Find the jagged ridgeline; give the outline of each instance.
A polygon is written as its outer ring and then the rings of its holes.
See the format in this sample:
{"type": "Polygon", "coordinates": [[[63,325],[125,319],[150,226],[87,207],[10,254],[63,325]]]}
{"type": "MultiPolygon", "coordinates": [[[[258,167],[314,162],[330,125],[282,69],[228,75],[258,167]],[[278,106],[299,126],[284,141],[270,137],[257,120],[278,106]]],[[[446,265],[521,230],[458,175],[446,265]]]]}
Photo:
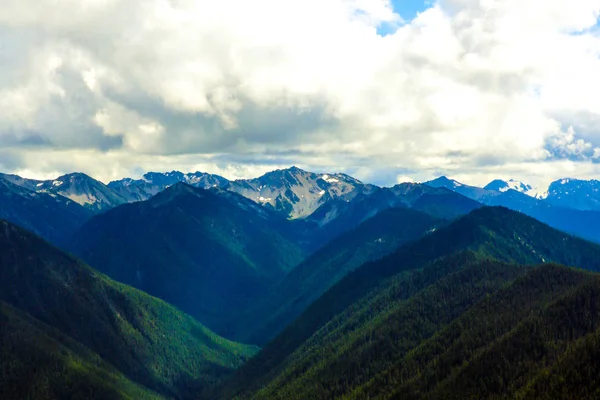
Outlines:
{"type": "Polygon", "coordinates": [[[323,228],[314,234],[316,241],[325,243],[349,228],[356,226],[351,216],[370,215],[389,207],[408,206],[442,218],[459,216],[483,204],[490,206],[502,206],[522,212],[561,230],[598,242],[600,235],[593,227],[600,223],[600,183],[595,180],[559,179],[544,190],[515,180],[494,180],[483,188],[470,186],[445,177],[421,184],[404,183],[388,188],[383,188],[360,181],[343,173],[314,173],[294,167],[267,173],[259,178],[228,180],[220,176],[201,172],[185,173],[174,171],[165,173],[149,172],[140,179],[127,178],[105,184],[81,173],[67,174],[52,180],[25,179],[15,175],[0,174],[0,217],[24,226],[60,246],[67,244],[71,234],[95,213],[100,213],[125,203],[147,200],[177,183],[185,183],[202,189],[218,188],[237,193],[286,218],[316,222],[323,228]],[[63,206],[50,204],[50,196],[62,203],[69,202],[69,210],[63,210],[63,206]],[[15,211],[15,203],[27,202],[29,207],[15,211]],[[7,183],[20,188],[15,190],[2,187],[7,183]],[[30,198],[41,195],[43,201],[32,202],[30,198]],[[7,192],[11,193],[8,200],[2,198],[7,192]],[[63,227],[56,221],[64,221],[63,227]]]}
{"type": "Polygon", "coordinates": [[[164,302],[128,286],[115,282],[32,234],[7,222],[0,221],[0,372],[0,398],[7,399],[79,399],[196,398],[208,387],[219,382],[256,352],[256,348],[231,342],[218,336],[190,317],[164,302]]]}

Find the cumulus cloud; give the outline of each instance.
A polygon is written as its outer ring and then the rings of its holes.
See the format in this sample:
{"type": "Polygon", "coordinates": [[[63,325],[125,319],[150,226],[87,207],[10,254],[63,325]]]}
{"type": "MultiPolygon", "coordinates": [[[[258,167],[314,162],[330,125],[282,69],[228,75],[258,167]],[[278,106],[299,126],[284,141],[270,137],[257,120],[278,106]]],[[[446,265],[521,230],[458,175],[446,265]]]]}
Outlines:
{"type": "Polygon", "coordinates": [[[568,175],[557,166],[576,165],[583,177],[599,173],[595,166],[600,146],[600,41],[597,23],[600,10],[599,0],[574,0],[568,4],[559,0],[439,0],[411,21],[404,21],[388,0],[259,0],[254,2],[227,0],[217,2],[186,0],[7,0],[0,15],[0,144],[12,162],[0,163],[5,168],[37,175],[80,169],[107,181],[147,169],[202,169],[232,177],[258,174],[272,168],[292,165],[321,170],[332,169],[355,173],[363,180],[393,184],[399,179],[425,180],[441,172],[474,181],[503,177],[508,169],[516,177],[539,181],[568,175]],[[380,26],[394,26],[394,33],[381,37],[377,32],[380,26]]]}

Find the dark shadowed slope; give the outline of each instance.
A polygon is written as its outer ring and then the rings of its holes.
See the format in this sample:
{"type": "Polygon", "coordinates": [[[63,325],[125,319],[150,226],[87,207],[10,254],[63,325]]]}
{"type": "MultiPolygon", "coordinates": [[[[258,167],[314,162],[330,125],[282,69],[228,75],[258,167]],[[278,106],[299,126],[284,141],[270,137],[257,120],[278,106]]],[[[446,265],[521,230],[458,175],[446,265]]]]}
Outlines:
{"type": "Polygon", "coordinates": [[[409,207],[426,213],[438,218],[447,219],[453,219],[467,214],[476,209],[482,207],[481,203],[445,188],[432,188],[424,184],[408,183],[401,183],[389,189],[397,197],[402,199],[409,207]]]}
{"type": "Polygon", "coordinates": [[[291,222],[276,214],[235,193],[210,191],[181,184],[176,184],[147,201],[122,206],[94,218],[85,224],[74,239],[72,250],[91,265],[115,279],[143,290],[175,305],[216,331],[221,333],[221,325],[226,322],[238,311],[264,293],[268,286],[279,280],[304,257],[304,253],[288,235],[291,222]]]}
{"type": "Polygon", "coordinates": [[[435,188],[420,184],[405,183],[389,188],[380,188],[369,186],[361,187],[352,199],[333,199],[327,202],[306,219],[307,222],[316,224],[321,228],[313,233],[313,240],[318,243],[314,248],[319,248],[338,236],[356,227],[384,210],[400,207],[421,211],[437,218],[444,219],[452,219],[467,214],[475,209],[482,207],[480,203],[445,188],[435,188]]]}
{"type": "Polygon", "coordinates": [[[392,252],[402,245],[419,238],[441,225],[442,221],[421,212],[405,208],[393,208],[382,211],[374,217],[364,222],[356,228],[333,240],[304,261],[288,274],[281,283],[273,287],[265,299],[254,309],[247,313],[247,317],[242,319],[243,325],[256,329],[239,329],[240,333],[250,336],[240,336],[238,340],[250,343],[264,343],[271,339],[296,318],[313,302],[347,274],[366,262],[378,259],[392,252]]]}
{"type": "Polygon", "coordinates": [[[0,224],[0,300],[41,322],[25,320],[23,316],[4,308],[9,324],[3,323],[4,336],[16,340],[3,342],[4,346],[15,346],[24,352],[21,359],[14,353],[5,368],[17,368],[16,376],[27,372],[48,383],[53,391],[67,390],[71,381],[79,382],[87,376],[96,376],[97,380],[112,385],[122,381],[121,374],[129,380],[169,397],[189,398],[220,380],[254,353],[254,348],[230,342],[216,335],[190,317],[164,302],[125,285],[117,283],[31,234],[3,220],[0,224]],[[71,378],[63,380],[52,380],[53,364],[71,378]],[[41,365],[26,358],[31,355],[48,361],[46,372],[40,371],[41,365]],[[73,346],[71,341],[76,341],[90,351],[83,353],[73,346]],[[106,369],[105,363],[112,365],[120,374],[106,369]],[[56,350],[57,343],[63,343],[65,352],[56,350]],[[101,371],[111,376],[95,375],[101,371]]]}

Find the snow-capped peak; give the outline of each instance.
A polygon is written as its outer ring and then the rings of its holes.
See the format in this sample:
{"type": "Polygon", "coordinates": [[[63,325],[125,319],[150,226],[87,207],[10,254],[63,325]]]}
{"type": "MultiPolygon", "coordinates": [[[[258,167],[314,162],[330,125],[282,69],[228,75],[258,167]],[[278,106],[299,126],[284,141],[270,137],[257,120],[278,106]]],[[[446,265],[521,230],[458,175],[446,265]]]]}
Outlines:
{"type": "Polygon", "coordinates": [[[502,191],[506,191],[511,189],[514,190],[524,193],[526,193],[532,190],[534,188],[530,185],[513,179],[509,179],[511,180],[506,181],[506,186],[500,190],[502,191]]]}
{"type": "Polygon", "coordinates": [[[506,181],[502,180],[495,180],[491,182],[487,185],[485,187],[486,190],[490,190],[502,192],[506,192],[510,190],[514,190],[532,197],[539,198],[540,195],[544,195],[537,188],[523,182],[513,179],[511,179],[506,181]]]}
{"type": "Polygon", "coordinates": [[[586,180],[574,178],[564,178],[551,183],[548,190],[547,200],[556,205],[568,208],[572,208],[582,210],[600,210],[600,181],[596,180],[586,180]]]}

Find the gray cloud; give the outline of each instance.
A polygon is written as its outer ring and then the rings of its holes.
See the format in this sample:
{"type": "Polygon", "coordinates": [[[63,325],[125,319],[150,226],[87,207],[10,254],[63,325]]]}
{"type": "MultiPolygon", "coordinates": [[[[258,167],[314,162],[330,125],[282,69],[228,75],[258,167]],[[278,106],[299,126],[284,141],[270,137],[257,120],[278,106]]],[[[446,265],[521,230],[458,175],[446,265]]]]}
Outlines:
{"type": "Polygon", "coordinates": [[[17,169],[23,167],[23,160],[21,156],[17,154],[10,152],[11,151],[0,150],[0,167],[4,170],[9,171],[17,169]]]}

